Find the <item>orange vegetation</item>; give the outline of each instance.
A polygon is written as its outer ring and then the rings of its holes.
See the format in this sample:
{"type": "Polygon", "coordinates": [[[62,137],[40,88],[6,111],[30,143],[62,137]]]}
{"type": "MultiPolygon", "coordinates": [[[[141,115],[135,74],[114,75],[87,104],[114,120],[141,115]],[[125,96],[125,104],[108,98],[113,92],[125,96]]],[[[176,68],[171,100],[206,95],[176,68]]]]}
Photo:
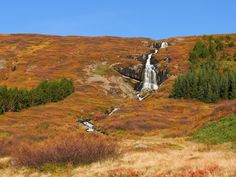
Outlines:
{"type": "MultiPolygon", "coordinates": [[[[175,100],[168,98],[175,78],[178,74],[188,70],[188,54],[195,42],[199,37],[195,36],[191,37],[181,37],[166,39],[170,44],[169,53],[172,60],[168,67],[172,76],[164,83],[161,86],[160,90],[155,93],[142,102],[129,98],[133,94],[130,82],[123,78],[111,67],[118,64],[125,65],[131,65],[140,63],[140,61],[129,59],[126,55],[139,54],[146,54],[150,49],[151,42],[161,42],[145,38],[92,37],[76,37],[70,36],[66,37],[39,35],[17,35],[0,35],[0,84],[12,87],[18,87],[31,88],[35,86],[40,82],[47,79],[57,79],[65,77],[73,80],[75,87],[75,92],[63,101],[26,109],[16,113],[9,112],[1,116],[0,121],[0,138],[7,139],[16,139],[20,141],[25,139],[38,141],[53,137],[57,135],[64,134],[71,132],[78,133],[85,131],[77,122],[77,118],[89,118],[94,120],[94,124],[100,128],[105,129],[107,133],[118,134],[122,132],[126,134],[132,133],[141,134],[149,133],[153,134],[164,133],[165,136],[171,136],[184,135],[190,133],[195,129],[199,127],[209,120],[216,119],[235,111],[236,100],[224,101],[214,104],[207,104],[192,100],[175,100]],[[112,107],[119,107],[119,110],[110,116],[103,114],[112,107]],[[128,89],[130,93],[124,93],[128,89]]],[[[158,60],[162,60],[165,55],[165,49],[161,49],[157,57],[158,60]]],[[[231,37],[236,42],[236,35],[232,34],[231,37]]],[[[236,47],[233,47],[229,52],[233,53],[236,47]]]]}
{"type": "Polygon", "coordinates": [[[11,154],[13,158],[15,165],[23,166],[40,167],[45,164],[53,162],[54,163],[86,164],[98,161],[117,156],[118,152],[118,146],[111,140],[102,136],[94,135],[89,135],[82,134],[78,135],[67,135],[59,138],[55,138],[50,140],[39,143],[24,143],[20,144],[17,148],[13,147],[11,149],[11,154]]]}

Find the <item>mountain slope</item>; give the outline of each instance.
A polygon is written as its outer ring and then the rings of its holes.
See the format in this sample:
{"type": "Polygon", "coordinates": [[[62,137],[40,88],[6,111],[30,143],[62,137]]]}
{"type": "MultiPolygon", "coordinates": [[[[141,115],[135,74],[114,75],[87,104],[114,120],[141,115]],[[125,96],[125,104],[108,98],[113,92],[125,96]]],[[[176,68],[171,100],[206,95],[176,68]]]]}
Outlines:
{"type": "MultiPolygon", "coordinates": [[[[75,87],[75,93],[61,102],[30,108],[17,113],[7,113],[1,116],[0,123],[0,129],[2,134],[6,134],[10,137],[32,139],[43,139],[57,134],[71,132],[84,131],[77,122],[77,118],[88,118],[94,120],[95,125],[97,125],[108,133],[127,133],[142,134],[146,132],[151,133],[162,133],[166,136],[184,135],[189,133],[211,119],[216,119],[235,111],[236,100],[224,101],[214,104],[207,104],[191,100],[174,100],[169,98],[175,76],[188,70],[188,54],[195,43],[200,36],[171,38],[159,41],[143,38],[94,37],[67,37],[36,35],[25,35],[17,34],[15,35],[0,35],[0,72],[1,76],[0,84],[15,87],[32,88],[42,81],[65,77],[73,80],[75,87]],[[115,65],[132,66],[143,62],[136,59],[132,59],[132,56],[147,54],[151,48],[152,44],[160,41],[166,41],[170,44],[168,50],[171,61],[168,67],[170,74],[169,79],[161,85],[161,88],[150,97],[141,102],[135,99],[135,92],[133,88],[132,80],[128,80],[122,77],[114,68],[115,65]],[[119,107],[119,110],[110,116],[104,114],[114,107],[119,107]],[[49,124],[48,128],[42,128],[41,124],[49,124]]],[[[165,59],[166,55],[165,49],[161,49],[156,58],[160,62],[165,59]]],[[[228,52],[232,55],[236,47],[231,47],[228,52]]],[[[232,40],[236,41],[236,35],[231,35],[232,40]]]]}

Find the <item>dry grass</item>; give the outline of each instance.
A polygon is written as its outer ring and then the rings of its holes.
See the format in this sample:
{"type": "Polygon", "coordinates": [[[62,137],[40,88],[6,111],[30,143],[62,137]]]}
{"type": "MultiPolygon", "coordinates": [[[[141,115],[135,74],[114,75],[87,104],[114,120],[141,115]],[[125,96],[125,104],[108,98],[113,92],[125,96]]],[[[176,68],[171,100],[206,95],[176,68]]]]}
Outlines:
{"type": "Polygon", "coordinates": [[[40,167],[45,164],[50,163],[57,163],[61,164],[65,163],[65,164],[69,163],[74,164],[86,164],[98,161],[117,156],[118,152],[118,148],[117,144],[113,141],[99,135],[89,135],[82,134],[78,135],[74,135],[61,137],[50,140],[45,141],[38,143],[22,143],[15,148],[16,149],[11,148],[11,154],[14,160],[15,165],[20,166],[40,167]]]}
{"type": "Polygon", "coordinates": [[[74,176],[84,176],[88,177],[97,176],[106,176],[135,177],[172,177],[178,176],[189,177],[206,177],[210,176],[221,177],[233,177],[236,172],[236,158],[235,154],[232,150],[228,149],[227,145],[217,146],[210,148],[205,145],[186,141],[182,138],[177,138],[163,139],[155,137],[149,137],[133,140],[123,140],[124,149],[130,149],[121,157],[112,161],[109,160],[102,163],[94,163],[88,167],[79,167],[71,172],[74,176]],[[134,145],[138,143],[146,144],[146,146],[143,151],[136,152],[134,145]],[[173,145],[179,146],[183,148],[173,148],[173,145]],[[165,144],[169,144],[173,144],[168,146],[165,144]]]}
{"type": "MultiPolygon", "coordinates": [[[[92,177],[96,176],[101,177],[116,177],[114,176],[123,177],[176,177],[174,176],[193,177],[234,177],[236,173],[236,158],[235,153],[230,149],[230,145],[227,144],[212,146],[186,141],[185,138],[173,138],[165,139],[154,136],[152,137],[146,137],[134,139],[125,139],[120,143],[124,154],[116,158],[93,163],[89,165],[75,166],[71,167],[56,173],[49,172],[48,175],[65,177],[69,176],[78,177],[92,177]],[[143,150],[137,151],[135,144],[144,144],[143,150]]],[[[0,173],[6,176],[16,176],[19,174],[32,176],[32,171],[28,170],[7,168],[0,170],[0,173]]],[[[45,173],[38,171],[36,176],[43,176],[45,173]]]]}

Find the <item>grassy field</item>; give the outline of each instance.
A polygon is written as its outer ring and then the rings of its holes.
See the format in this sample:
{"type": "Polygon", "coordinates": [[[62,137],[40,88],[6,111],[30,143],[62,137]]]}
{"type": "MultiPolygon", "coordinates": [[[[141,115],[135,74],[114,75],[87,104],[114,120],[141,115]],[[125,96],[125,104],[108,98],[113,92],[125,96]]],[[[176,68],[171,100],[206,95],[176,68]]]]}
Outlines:
{"type": "Polygon", "coordinates": [[[224,143],[227,142],[232,142],[236,143],[236,114],[234,114],[217,121],[211,122],[197,132],[193,135],[193,139],[203,143],[218,144],[224,143]]]}

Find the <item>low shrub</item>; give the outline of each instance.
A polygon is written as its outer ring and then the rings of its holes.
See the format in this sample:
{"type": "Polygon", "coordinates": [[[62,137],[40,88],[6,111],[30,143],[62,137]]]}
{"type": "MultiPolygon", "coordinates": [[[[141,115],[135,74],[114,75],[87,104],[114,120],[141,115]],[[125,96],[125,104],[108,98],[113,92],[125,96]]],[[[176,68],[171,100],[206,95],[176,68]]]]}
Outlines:
{"type": "Polygon", "coordinates": [[[18,143],[18,140],[17,139],[13,139],[1,138],[0,141],[0,157],[3,157],[10,156],[11,152],[11,149],[16,147],[18,143]]]}
{"type": "Polygon", "coordinates": [[[47,140],[39,143],[22,143],[16,148],[12,151],[12,156],[14,160],[15,165],[20,166],[26,166],[39,168],[43,165],[51,163],[64,164],[70,163],[71,164],[87,164],[109,158],[117,157],[118,153],[118,147],[116,143],[112,140],[100,135],[84,134],[79,135],[69,135],[61,137],[56,138],[51,140],[47,140]]]}
{"type": "Polygon", "coordinates": [[[105,114],[101,113],[97,113],[96,115],[95,113],[94,119],[97,120],[102,120],[106,118],[108,116],[105,114]]]}

